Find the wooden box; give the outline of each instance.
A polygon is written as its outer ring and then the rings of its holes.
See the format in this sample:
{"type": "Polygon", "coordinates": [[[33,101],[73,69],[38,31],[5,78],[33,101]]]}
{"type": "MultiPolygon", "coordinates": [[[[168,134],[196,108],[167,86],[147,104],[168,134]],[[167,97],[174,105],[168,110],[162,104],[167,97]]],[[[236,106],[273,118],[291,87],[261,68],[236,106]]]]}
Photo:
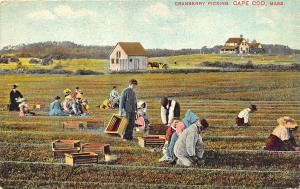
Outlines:
{"type": "Polygon", "coordinates": [[[56,141],[52,142],[52,149],[57,149],[55,150],[62,149],[69,149],[79,147],[80,149],[80,140],[54,140],[56,141]]]}
{"type": "Polygon", "coordinates": [[[81,147],[81,152],[93,152],[97,154],[98,154],[99,158],[99,159],[103,159],[105,154],[110,154],[110,145],[108,144],[90,144],[86,143],[88,144],[82,144],[81,147]]]}
{"type": "Polygon", "coordinates": [[[128,124],[128,121],[126,117],[121,116],[114,114],[108,124],[105,129],[105,133],[111,134],[115,134],[121,136],[122,138],[124,134],[128,124]]]}
{"type": "Polygon", "coordinates": [[[161,135],[148,135],[150,136],[138,137],[138,144],[142,147],[154,147],[154,148],[158,147],[162,147],[164,145],[165,141],[165,136],[161,135]]]}
{"type": "Polygon", "coordinates": [[[59,158],[63,158],[65,153],[78,153],[80,150],[80,140],[57,140],[53,142],[52,141],[52,146],[53,156],[55,159],[59,158]]]}
{"type": "Polygon", "coordinates": [[[86,152],[82,153],[77,153],[65,154],[65,163],[72,166],[80,164],[89,164],[98,163],[98,154],[91,152],[86,152]]]}
{"type": "Polygon", "coordinates": [[[90,129],[97,129],[103,127],[104,127],[104,122],[103,121],[93,120],[88,120],[87,123],[87,128],[90,129]]]}
{"type": "Polygon", "coordinates": [[[63,129],[83,129],[83,126],[84,128],[83,122],[71,121],[67,122],[63,122],[63,129]]]}

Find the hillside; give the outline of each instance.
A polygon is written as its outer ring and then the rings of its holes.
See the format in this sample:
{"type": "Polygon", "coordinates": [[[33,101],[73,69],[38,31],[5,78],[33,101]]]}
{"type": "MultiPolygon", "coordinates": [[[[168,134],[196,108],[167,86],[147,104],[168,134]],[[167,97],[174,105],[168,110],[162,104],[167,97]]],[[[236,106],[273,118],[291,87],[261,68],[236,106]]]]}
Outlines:
{"type": "MultiPolygon", "coordinates": [[[[102,46],[82,45],[67,41],[61,42],[55,42],[50,41],[46,42],[42,42],[29,44],[22,44],[14,46],[6,46],[0,50],[0,54],[14,54],[20,57],[35,57],[40,58],[51,57],[55,59],[78,59],[82,58],[95,59],[107,59],[114,46],[102,46]]],[[[218,54],[222,46],[223,45],[217,45],[210,48],[205,46],[200,49],[182,49],[178,50],[168,49],[161,49],[157,48],[153,49],[145,49],[150,57],[155,57],[176,56],[180,55],[203,54],[218,54]]],[[[268,54],[299,54],[300,50],[294,49],[284,45],[279,45],[265,44],[263,46],[268,54]]]]}

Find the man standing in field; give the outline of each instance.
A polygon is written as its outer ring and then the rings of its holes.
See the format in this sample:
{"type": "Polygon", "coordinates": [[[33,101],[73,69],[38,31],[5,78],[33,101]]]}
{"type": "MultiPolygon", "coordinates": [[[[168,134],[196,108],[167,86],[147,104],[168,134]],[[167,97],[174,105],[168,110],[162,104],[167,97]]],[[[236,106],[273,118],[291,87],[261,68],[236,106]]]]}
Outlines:
{"type": "Polygon", "coordinates": [[[129,86],[125,89],[123,91],[121,95],[119,109],[119,115],[125,116],[128,120],[128,125],[126,129],[125,134],[123,137],[125,140],[132,140],[133,138],[133,131],[135,123],[135,120],[137,108],[137,100],[135,92],[136,89],[138,84],[137,80],[133,79],[132,78],[129,82],[129,86]]]}

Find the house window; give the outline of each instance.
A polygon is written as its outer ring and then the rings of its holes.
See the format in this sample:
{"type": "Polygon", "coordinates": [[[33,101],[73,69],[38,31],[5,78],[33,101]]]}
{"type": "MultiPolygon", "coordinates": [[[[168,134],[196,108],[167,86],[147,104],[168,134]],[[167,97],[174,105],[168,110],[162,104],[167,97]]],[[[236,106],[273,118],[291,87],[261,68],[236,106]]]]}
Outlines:
{"type": "Polygon", "coordinates": [[[116,64],[118,64],[119,63],[119,59],[117,58],[116,60],[116,64]]]}
{"type": "Polygon", "coordinates": [[[117,51],[117,58],[120,58],[121,56],[121,52],[119,51],[117,51]]]}
{"type": "Polygon", "coordinates": [[[111,59],[111,63],[114,64],[114,59],[111,59]]]}
{"type": "Polygon", "coordinates": [[[132,62],[132,58],[131,57],[129,61],[132,62]]]}

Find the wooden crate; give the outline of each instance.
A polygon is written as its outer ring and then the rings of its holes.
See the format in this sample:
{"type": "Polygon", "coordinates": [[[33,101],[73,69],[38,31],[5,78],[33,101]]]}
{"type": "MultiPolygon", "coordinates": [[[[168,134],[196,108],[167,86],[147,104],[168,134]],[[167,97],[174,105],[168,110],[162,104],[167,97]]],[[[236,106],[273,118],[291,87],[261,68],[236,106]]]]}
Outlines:
{"type": "Polygon", "coordinates": [[[97,154],[98,154],[99,161],[101,159],[104,159],[105,154],[110,154],[110,145],[108,144],[90,144],[86,143],[88,144],[82,144],[81,147],[81,152],[93,152],[97,154]]]}
{"type": "Polygon", "coordinates": [[[80,150],[80,140],[57,140],[53,142],[52,143],[52,150],[54,159],[63,158],[65,153],[78,153],[80,150]]]}
{"type": "Polygon", "coordinates": [[[114,114],[106,127],[104,132],[108,134],[113,134],[118,135],[122,137],[123,137],[124,134],[128,124],[128,121],[126,117],[120,116],[116,114],[114,114]]]}
{"type": "Polygon", "coordinates": [[[103,127],[104,127],[104,122],[103,121],[95,120],[88,120],[87,123],[87,128],[90,129],[97,129],[103,127]]]}
{"type": "Polygon", "coordinates": [[[61,149],[70,149],[78,147],[80,148],[80,140],[54,140],[56,141],[52,142],[52,149],[58,150],[61,149]]]}
{"type": "Polygon", "coordinates": [[[83,122],[71,121],[67,122],[63,122],[63,129],[83,129],[83,126],[84,128],[83,122]]]}
{"type": "Polygon", "coordinates": [[[165,136],[161,135],[148,135],[150,136],[138,137],[138,144],[142,147],[162,147],[164,145],[165,141],[165,136]]]}
{"type": "Polygon", "coordinates": [[[80,164],[89,164],[98,163],[98,154],[91,152],[86,152],[82,153],[77,153],[65,154],[65,163],[72,166],[80,164]]]}

